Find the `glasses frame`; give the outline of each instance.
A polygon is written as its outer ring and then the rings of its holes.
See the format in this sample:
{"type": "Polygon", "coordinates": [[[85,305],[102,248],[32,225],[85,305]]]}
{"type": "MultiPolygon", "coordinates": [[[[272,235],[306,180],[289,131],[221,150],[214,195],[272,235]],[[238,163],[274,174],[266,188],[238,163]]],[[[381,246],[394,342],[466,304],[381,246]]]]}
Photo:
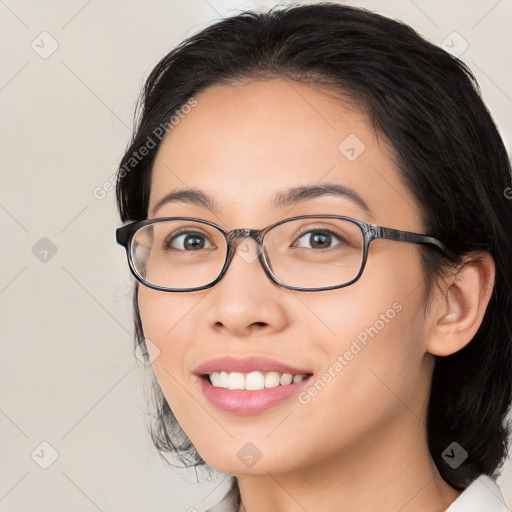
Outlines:
{"type": "Polygon", "coordinates": [[[300,219],[329,218],[348,221],[358,226],[363,236],[363,254],[360,268],[356,276],[351,280],[343,284],[326,287],[310,288],[305,288],[286,285],[274,275],[267,260],[265,250],[258,251],[258,258],[264,270],[270,279],[278,285],[291,290],[310,292],[338,289],[351,285],[361,277],[367,262],[370,244],[377,239],[386,239],[401,242],[435,247],[451,259],[454,255],[441,241],[428,235],[388,228],[368,223],[345,216],[316,214],[312,215],[304,215],[288,218],[272,224],[260,230],[247,228],[228,230],[210,221],[191,217],[169,217],[155,218],[132,222],[116,229],[116,242],[125,248],[131,272],[140,283],[152,289],[167,292],[184,292],[197,291],[211,288],[224,277],[232,261],[236,251],[235,242],[240,238],[252,238],[262,249],[265,235],[274,228],[284,223],[300,219]],[[151,224],[174,220],[193,221],[211,226],[223,234],[227,244],[226,258],[223,266],[217,278],[203,286],[191,288],[168,288],[152,284],[139,275],[132,260],[131,243],[136,232],[143,227],[151,224]]]}

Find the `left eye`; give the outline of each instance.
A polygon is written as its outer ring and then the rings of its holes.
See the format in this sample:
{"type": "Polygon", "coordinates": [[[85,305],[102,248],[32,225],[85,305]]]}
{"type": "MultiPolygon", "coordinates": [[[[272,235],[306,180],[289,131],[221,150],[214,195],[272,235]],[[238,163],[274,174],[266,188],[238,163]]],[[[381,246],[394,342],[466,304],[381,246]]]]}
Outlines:
{"type": "Polygon", "coordinates": [[[204,234],[191,232],[182,232],[181,234],[170,236],[164,243],[166,249],[173,249],[181,251],[198,251],[202,249],[208,249],[213,248],[212,242],[204,234]]]}
{"type": "Polygon", "coordinates": [[[336,234],[331,231],[327,230],[313,230],[315,231],[310,231],[304,234],[295,242],[294,246],[304,247],[314,249],[326,249],[332,247],[333,242],[341,243],[342,241],[336,234]]]}

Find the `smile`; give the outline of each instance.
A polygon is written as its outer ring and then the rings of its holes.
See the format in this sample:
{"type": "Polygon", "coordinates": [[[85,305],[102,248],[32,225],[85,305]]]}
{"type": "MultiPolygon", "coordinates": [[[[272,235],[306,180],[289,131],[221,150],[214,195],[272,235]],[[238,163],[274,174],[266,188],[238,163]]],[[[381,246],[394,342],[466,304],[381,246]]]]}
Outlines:
{"type": "Polygon", "coordinates": [[[199,379],[202,393],[211,404],[218,409],[232,414],[251,415],[257,414],[282,404],[296,395],[300,392],[313,373],[303,368],[296,368],[271,359],[253,356],[249,357],[236,357],[228,356],[211,360],[199,366],[195,372],[199,379]]]}

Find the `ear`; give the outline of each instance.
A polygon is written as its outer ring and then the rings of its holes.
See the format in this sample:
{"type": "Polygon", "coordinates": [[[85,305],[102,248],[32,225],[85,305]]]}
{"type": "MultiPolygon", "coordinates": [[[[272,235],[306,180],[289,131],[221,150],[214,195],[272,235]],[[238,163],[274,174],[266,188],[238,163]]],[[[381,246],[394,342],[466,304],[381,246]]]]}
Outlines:
{"type": "Polygon", "coordinates": [[[426,341],[426,350],[432,354],[440,356],[445,356],[455,353],[467,345],[471,341],[481,324],[493,290],[495,275],[495,267],[493,258],[489,253],[479,251],[470,253],[465,257],[463,262],[454,273],[445,279],[441,289],[433,296],[429,316],[428,335],[426,341]]]}

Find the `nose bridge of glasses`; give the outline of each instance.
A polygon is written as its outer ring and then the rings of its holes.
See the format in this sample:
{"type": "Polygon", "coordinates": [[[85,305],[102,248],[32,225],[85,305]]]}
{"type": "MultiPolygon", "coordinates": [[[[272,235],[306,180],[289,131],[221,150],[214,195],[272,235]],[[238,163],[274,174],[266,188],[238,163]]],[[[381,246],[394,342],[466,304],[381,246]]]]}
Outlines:
{"type": "Polygon", "coordinates": [[[246,228],[236,229],[229,231],[226,235],[227,240],[229,244],[233,244],[237,239],[244,238],[251,238],[259,244],[261,241],[261,235],[262,231],[254,229],[246,228]]]}
{"type": "Polygon", "coordinates": [[[262,236],[263,230],[244,228],[242,229],[236,229],[231,231],[226,234],[228,248],[227,265],[229,266],[234,255],[236,254],[247,263],[252,263],[259,259],[265,269],[265,263],[262,258],[263,247],[262,246],[262,236]],[[247,240],[252,239],[252,244],[247,240]]]}

